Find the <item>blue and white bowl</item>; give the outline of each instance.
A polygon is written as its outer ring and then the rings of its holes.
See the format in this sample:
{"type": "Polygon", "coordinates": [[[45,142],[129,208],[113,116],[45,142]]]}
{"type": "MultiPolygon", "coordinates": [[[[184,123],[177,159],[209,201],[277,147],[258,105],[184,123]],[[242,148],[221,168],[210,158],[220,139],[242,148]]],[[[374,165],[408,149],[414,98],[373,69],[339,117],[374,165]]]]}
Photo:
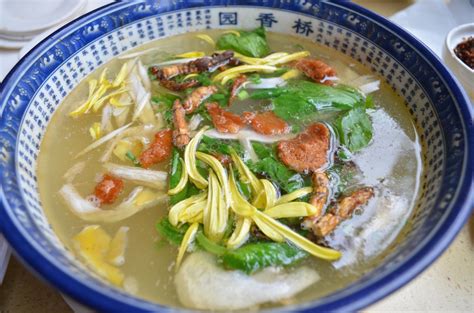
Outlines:
{"type": "Polygon", "coordinates": [[[412,226],[405,239],[384,260],[377,268],[346,288],[323,298],[290,308],[305,311],[357,310],[387,295],[408,282],[435,260],[450,243],[468,218],[474,203],[473,175],[474,159],[474,140],[473,109],[456,81],[433,53],[412,36],[383,18],[354,4],[344,1],[260,1],[188,0],[154,1],[117,2],[85,15],[52,34],[24,57],[5,79],[0,90],[0,229],[18,255],[29,267],[64,293],[97,310],[118,312],[169,311],[165,307],[134,297],[95,278],[61,244],[46,219],[39,199],[35,169],[41,140],[52,115],[66,95],[83,79],[96,68],[119,54],[149,41],[186,32],[215,28],[252,28],[263,24],[271,31],[302,36],[331,47],[348,55],[361,62],[383,77],[405,100],[425,146],[423,153],[425,169],[419,200],[412,221],[412,226]]]}

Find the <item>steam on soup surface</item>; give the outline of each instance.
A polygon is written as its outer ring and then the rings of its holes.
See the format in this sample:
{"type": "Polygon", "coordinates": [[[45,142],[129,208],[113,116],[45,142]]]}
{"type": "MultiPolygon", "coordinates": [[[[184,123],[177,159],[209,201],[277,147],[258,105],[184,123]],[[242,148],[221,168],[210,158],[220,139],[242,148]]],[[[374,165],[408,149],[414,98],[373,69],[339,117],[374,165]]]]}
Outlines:
{"type": "Polygon", "coordinates": [[[112,61],[95,71],[71,93],[53,116],[42,144],[38,167],[40,192],[48,218],[63,243],[98,276],[143,298],[169,306],[217,310],[242,309],[258,306],[268,307],[300,302],[326,295],[351,283],[375,266],[406,224],[416,199],[421,168],[419,143],[416,131],[402,102],[387,86],[365,68],[338,52],[295,37],[257,31],[210,31],[203,34],[187,34],[152,42],[112,61]]]}

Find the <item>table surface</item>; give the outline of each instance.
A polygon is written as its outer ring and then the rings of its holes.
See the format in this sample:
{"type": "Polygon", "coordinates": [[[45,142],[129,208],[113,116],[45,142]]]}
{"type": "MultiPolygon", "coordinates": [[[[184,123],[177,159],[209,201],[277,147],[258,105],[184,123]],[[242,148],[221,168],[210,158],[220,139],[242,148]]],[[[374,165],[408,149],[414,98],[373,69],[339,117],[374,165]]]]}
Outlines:
{"type": "MultiPolygon", "coordinates": [[[[474,312],[474,217],[471,217],[456,239],[440,258],[424,272],[407,285],[388,297],[366,309],[367,312],[423,311],[427,312],[438,311],[474,312]]],[[[37,313],[50,312],[71,312],[71,310],[56,290],[34,276],[14,257],[12,257],[3,283],[0,287],[0,312],[9,312],[22,313],[33,312],[37,313]]],[[[353,0],[358,3],[385,16],[389,16],[405,8],[414,1],[408,0],[391,1],[373,0],[353,0]]],[[[5,55],[11,55],[16,52],[0,50],[0,59],[5,55]]]]}

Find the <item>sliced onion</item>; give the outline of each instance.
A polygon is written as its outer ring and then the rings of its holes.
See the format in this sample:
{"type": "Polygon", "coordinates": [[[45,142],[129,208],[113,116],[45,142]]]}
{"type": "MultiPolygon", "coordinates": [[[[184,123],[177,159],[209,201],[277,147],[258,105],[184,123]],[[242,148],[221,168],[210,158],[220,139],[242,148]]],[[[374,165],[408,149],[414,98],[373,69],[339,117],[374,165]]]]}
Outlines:
{"type": "Polygon", "coordinates": [[[147,72],[147,70],[141,61],[139,60],[137,64],[137,71],[143,85],[147,91],[147,92],[151,92],[151,82],[147,72]]]}
{"type": "Polygon", "coordinates": [[[81,162],[77,163],[67,170],[63,177],[67,183],[72,183],[72,182],[75,178],[78,175],[84,170],[86,163],[84,162],[81,162]]]}
{"type": "Polygon", "coordinates": [[[159,128],[154,125],[150,124],[145,124],[147,125],[142,125],[130,128],[118,135],[114,140],[110,142],[105,151],[99,160],[102,163],[108,162],[116,146],[120,141],[121,139],[129,137],[140,136],[151,136],[155,134],[159,129],[159,128]]]}
{"type": "Polygon", "coordinates": [[[113,109],[111,105],[109,104],[104,107],[102,111],[101,125],[100,127],[102,132],[104,133],[108,133],[112,131],[113,129],[111,118],[112,118],[113,109]]]}
{"type": "Polygon", "coordinates": [[[195,131],[199,126],[204,119],[203,118],[200,114],[197,114],[193,115],[189,122],[188,127],[190,131],[195,131]]]}
{"type": "Polygon", "coordinates": [[[253,162],[257,162],[258,161],[258,157],[254,150],[250,140],[249,139],[244,137],[240,137],[239,140],[244,150],[248,156],[253,162]]]}
{"type": "Polygon", "coordinates": [[[167,188],[167,173],[162,171],[158,171],[140,168],[120,165],[109,163],[105,163],[104,167],[107,171],[113,175],[123,179],[128,180],[141,185],[147,186],[152,188],[163,189],[167,188]]]}
{"type": "Polygon", "coordinates": [[[128,124],[111,132],[105,136],[92,143],[92,144],[88,146],[75,156],[77,158],[97,148],[115,137],[119,135],[127,129],[131,124],[131,123],[128,124]]]}
{"type": "Polygon", "coordinates": [[[380,80],[377,80],[370,83],[365,84],[359,87],[359,90],[365,94],[367,94],[366,95],[376,91],[379,90],[380,86],[380,80]]]}
{"type": "Polygon", "coordinates": [[[228,133],[219,133],[216,129],[206,130],[205,135],[212,138],[230,140],[239,140],[243,138],[247,139],[251,141],[255,141],[265,143],[272,143],[293,138],[295,135],[291,134],[283,135],[277,135],[269,136],[260,134],[252,130],[248,129],[243,129],[238,132],[234,134],[228,133]]]}
{"type": "Polygon", "coordinates": [[[327,81],[338,81],[339,79],[338,77],[334,76],[325,76],[321,81],[320,79],[320,83],[323,83],[327,81]]]}
{"type": "Polygon", "coordinates": [[[110,210],[104,210],[95,206],[90,202],[82,197],[78,192],[74,186],[70,184],[66,184],[59,191],[61,195],[72,212],[84,221],[97,223],[101,222],[110,223],[121,221],[145,209],[155,206],[161,202],[167,201],[167,194],[158,194],[154,199],[140,204],[136,204],[135,201],[140,194],[145,189],[142,187],[136,187],[122,203],[110,210]]]}
{"type": "Polygon", "coordinates": [[[154,65],[155,66],[160,67],[169,66],[167,65],[182,64],[187,63],[195,60],[199,58],[184,58],[182,59],[176,59],[159,63],[154,65]]]}
{"type": "Polygon", "coordinates": [[[152,48],[141,51],[136,52],[127,54],[120,56],[118,56],[118,59],[127,59],[136,58],[136,57],[144,55],[153,51],[159,50],[161,48],[156,47],[154,48],[152,48]]]}

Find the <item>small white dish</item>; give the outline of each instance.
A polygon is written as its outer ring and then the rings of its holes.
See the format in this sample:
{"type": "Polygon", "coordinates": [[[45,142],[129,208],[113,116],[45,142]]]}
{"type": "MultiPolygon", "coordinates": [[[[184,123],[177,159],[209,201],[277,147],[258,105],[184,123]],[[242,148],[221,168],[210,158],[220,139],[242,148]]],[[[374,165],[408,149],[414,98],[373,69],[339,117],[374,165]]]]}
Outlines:
{"type": "Polygon", "coordinates": [[[446,38],[445,43],[443,50],[443,58],[447,65],[454,73],[461,83],[471,99],[474,103],[474,70],[467,65],[460,59],[458,58],[454,52],[455,47],[460,43],[466,39],[470,37],[474,37],[474,23],[467,23],[459,26],[451,30],[448,34],[446,38]]]}
{"type": "Polygon", "coordinates": [[[29,41],[30,40],[11,40],[4,38],[0,37],[0,48],[9,49],[19,49],[26,45],[29,41]]]}
{"type": "Polygon", "coordinates": [[[49,28],[72,18],[86,6],[88,0],[50,0],[46,1],[38,0],[0,0],[0,36],[5,40],[12,41],[12,39],[21,40],[27,40],[32,38],[41,32],[49,28]]]}

